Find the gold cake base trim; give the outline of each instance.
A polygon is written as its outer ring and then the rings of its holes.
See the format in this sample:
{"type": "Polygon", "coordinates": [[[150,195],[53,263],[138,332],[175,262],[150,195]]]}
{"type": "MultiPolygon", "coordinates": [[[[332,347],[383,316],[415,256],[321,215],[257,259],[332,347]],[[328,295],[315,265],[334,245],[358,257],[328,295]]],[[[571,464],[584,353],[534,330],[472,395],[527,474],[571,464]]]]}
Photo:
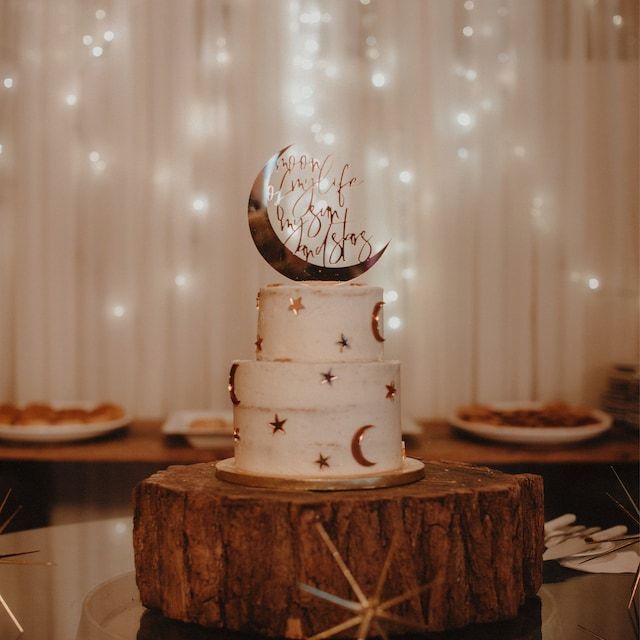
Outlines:
{"type": "Polygon", "coordinates": [[[418,481],[424,477],[424,465],[421,461],[411,458],[405,458],[400,469],[381,473],[348,478],[336,477],[323,477],[319,476],[304,478],[288,476],[281,477],[264,475],[238,470],[235,465],[235,458],[229,458],[216,463],[215,472],[217,478],[224,481],[245,486],[286,491],[306,490],[311,491],[334,491],[372,489],[405,485],[418,481]]]}

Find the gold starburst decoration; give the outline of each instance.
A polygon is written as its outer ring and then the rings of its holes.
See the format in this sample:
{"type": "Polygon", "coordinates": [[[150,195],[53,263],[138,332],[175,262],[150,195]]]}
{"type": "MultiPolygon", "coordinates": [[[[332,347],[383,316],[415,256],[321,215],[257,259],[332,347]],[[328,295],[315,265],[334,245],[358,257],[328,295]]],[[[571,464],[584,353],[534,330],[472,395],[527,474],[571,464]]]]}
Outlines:
{"type": "MultiPolygon", "coordinates": [[[[636,524],[640,526],[640,506],[632,497],[626,486],[612,465],[611,469],[622,489],[631,507],[631,511],[612,495],[607,492],[607,495],[620,509],[624,513],[636,524]]],[[[620,542],[623,544],[615,545],[613,549],[592,555],[580,564],[588,562],[597,558],[601,558],[633,545],[637,545],[640,541],[640,533],[637,533],[616,538],[612,538],[610,542],[620,542]]],[[[636,570],[629,599],[627,603],[627,609],[630,613],[630,618],[631,624],[637,636],[639,627],[637,606],[633,606],[640,584],[640,564],[636,570]]],[[[600,640],[607,640],[606,638],[579,624],[578,628],[583,631],[600,640]]],[[[593,539],[585,538],[586,542],[594,542],[593,539]]]]}
{"type": "Polygon", "coordinates": [[[426,628],[424,624],[402,618],[389,612],[391,608],[408,600],[426,590],[431,585],[427,584],[410,590],[387,600],[381,601],[382,593],[393,557],[398,545],[398,534],[394,535],[375,588],[374,595],[366,596],[321,523],[316,523],[316,529],[356,596],[357,601],[345,599],[307,584],[299,583],[300,589],[310,594],[354,613],[352,617],[339,624],[312,636],[307,640],[322,640],[358,626],[356,640],[364,640],[372,629],[385,640],[389,640],[387,634],[380,622],[385,621],[394,623],[410,629],[425,632],[426,628]]]}
{"type": "MultiPolygon", "coordinates": [[[[0,554],[0,564],[5,564],[22,565],[26,564],[33,565],[51,566],[55,563],[49,562],[41,562],[22,559],[25,556],[40,552],[36,550],[31,551],[24,551],[0,554]]],[[[24,632],[24,630],[4,599],[0,594],[0,606],[5,612],[20,635],[24,632]]],[[[2,534],[15,517],[21,511],[21,506],[18,506],[4,521],[0,522],[0,534],[2,534]]],[[[0,505],[0,516],[6,506],[11,493],[11,488],[6,493],[0,505]]]]}
{"type": "MultiPolygon", "coordinates": [[[[12,564],[16,565],[25,564],[51,566],[55,563],[49,562],[44,562],[25,560],[21,559],[16,561],[16,558],[37,553],[40,551],[38,550],[33,550],[31,551],[25,551],[0,554],[0,564],[12,564]]],[[[4,521],[0,523],[0,534],[2,534],[15,517],[20,511],[22,507],[18,506],[4,521]]],[[[0,515],[1,515],[6,505],[11,494],[11,488],[6,493],[0,505],[0,515]]]]}

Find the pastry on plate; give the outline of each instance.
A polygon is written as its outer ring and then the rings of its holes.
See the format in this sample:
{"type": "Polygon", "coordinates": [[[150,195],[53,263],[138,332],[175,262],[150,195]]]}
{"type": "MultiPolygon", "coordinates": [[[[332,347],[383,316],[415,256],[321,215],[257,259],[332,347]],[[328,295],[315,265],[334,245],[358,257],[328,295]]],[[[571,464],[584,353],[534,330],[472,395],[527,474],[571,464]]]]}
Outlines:
{"type": "Polygon", "coordinates": [[[87,418],[87,411],[83,409],[70,408],[66,409],[60,409],[55,412],[55,424],[82,424],[86,422],[87,418]]]}
{"type": "Polygon", "coordinates": [[[104,422],[108,422],[120,419],[124,416],[124,411],[120,406],[110,403],[102,403],[87,413],[86,422],[91,423],[104,422]]]}
{"type": "Polygon", "coordinates": [[[201,418],[199,419],[194,419],[189,424],[187,428],[197,430],[203,429],[226,430],[231,431],[231,426],[228,422],[221,418],[201,418]]]}
{"type": "Polygon", "coordinates": [[[49,404],[42,403],[30,403],[21,412],[15,422],[16,424],[25,425],[49,425],[53,423],[55,415],[54,411],[49,404]]]}
{"type": "Polygon", "coordinates": [[[0,405],[0,424],[3,425],[13,424],[17,419],[19,417],[20,413],[19,409],[14,406],[15,405],[9,403],[5,403],[0,405]]]}

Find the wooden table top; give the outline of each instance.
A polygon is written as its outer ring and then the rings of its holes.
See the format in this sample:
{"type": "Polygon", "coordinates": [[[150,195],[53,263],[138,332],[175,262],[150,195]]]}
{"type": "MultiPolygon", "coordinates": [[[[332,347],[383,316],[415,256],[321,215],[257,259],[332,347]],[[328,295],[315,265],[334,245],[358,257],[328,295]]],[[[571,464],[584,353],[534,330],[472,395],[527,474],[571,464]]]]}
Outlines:
{"type": "MultiPolygon", "coordinates": [[[[569,464],[574,463],[597,464],[636,463],[640,461],[638,432],[617,426],[597,439],[571,445],[537,448],[484,441],[464,435],[442,421],[423,421],[421,435],[406,437],[408,455],[428,460],[452,460],[473,463],[496,465],[541,464],[569,464]]],[[[136,420],[128,428],[93,440],[56,444],[26,444],[11,442],[0,442],[0,460],[59,462],[167,463],[196,463],[226,458],[233,455],[232,448],[207,450],[193,448],[180,436],[165,437],[161,431],[162,422],[158,420],[136,420]]]]}

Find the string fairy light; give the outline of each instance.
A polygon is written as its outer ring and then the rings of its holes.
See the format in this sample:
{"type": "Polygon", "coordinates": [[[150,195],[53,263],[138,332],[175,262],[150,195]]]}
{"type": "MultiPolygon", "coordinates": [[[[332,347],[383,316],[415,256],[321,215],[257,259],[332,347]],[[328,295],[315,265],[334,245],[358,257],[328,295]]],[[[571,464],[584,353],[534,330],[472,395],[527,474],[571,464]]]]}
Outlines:
{"type": "Polygon", "coordinates": [[[384,73],[378,72],[374,72],[371,77],[371,82],[374,87],[381,88],[387,83],[387,79],[384,73]]]}
{"type": "Polygon", "coordinates": [[[410,280],[414,278],[415,278],[416,272],[414,268],[412,267],[407,267],[403,269],[401,273],[401,277],[405,280],[410,280]]]}
{"type": "Polygon", "coordinates": [[[208,211],[209,206],[209,202],[207,196],[198,196],[193,199],[191,204],[193,211],[198,214],[202,215],[208,211]]]}
{"type": "Polygon", "coordinates": [[[98,174],[103,172],[106,167],[106,162],[102,158],[99,152],[94,150],[89,153],[88,156],[92,168],[94,172],[98,174]]]}
{"type": "MultiPolygon", "coordinates": [[[[326,94],[321,84],[323,76],[332,79],[352,76],[350,67],[342,67],[324,51],[326,39],[322,35],[323,25],[332,22],[332,15],[309,5],[301,12],[299,2],[291,2],[295,26],[291,26],[293,55],[288,57],[288,64],[292,64],[293,86],[298,88],[294,100],[291,93],[287,95],[289,109],[300,118],[314,118],[299,121],[306,131],[310,130],[318,143],[334,146],[341,134],[336,122],[328,121],[321,105],[326,94]]],[[[464,131],[455,133],[465,142],[450,145],[448,153],[453,162],[480,159],[480,150],[463,134],[477,124],[482,124],[483,112],[500,109],[506,98],[500,95],[478,96],[474,90],[480,86],[467,85],[464,81],[477,82],[479,71],[465,66],[455,66],[456,82],[477,99],[474,103],[463,102],[448,115],[450,124],[453,115],[453,128],[460,127],[464,131]]],[[[360,76],[372,94],[385,87],[393,86],[393,51],[387,52],[382,34],[368,33],[375,21],[365,19],[375,17],[370,0],[358,0],[362,6],[363,37],[360,41],[368,68],[360,76]]],[[[108,57],[110,43],[122,38],[120,29],[110,30],[104,22],[80,37],[88,55],[95,58],[108,57]]],[[[477,11],[457,25],[456,37],[463,42],[465,38],[495,37],[495,30],[476,21],[479,3],[467,0],[462,5],[467,12],[477,11]]],[[[371,148],[370,168],[383,170],[391,166],[389,177],[407,186],[416,181],[413,171],[399,166],[388,157],[371,148]]],[[[224,67],[234,63],[236,56],[229,52],[226,38],[220,36],[209,45],[207,62],[224,67]]],[[[203,217],[209,210],[209,198],[196,192],[182,200],[185,211],[203,217]]],[[[87,99],[80,86],[68,85],[56,98],[71,108],[87,99]]],[[[156,187],[171,188],[178,182],[170,168],[157,168],[150,177],[156,187]]],[[[571,278],[582,291],[601,289],[600,278],[572,271],[571,278]]],[[[196,274],[175,271],[164,280],[182,290],[189,290],[196,274]]],[[[547,210],[543,199],[538,196],[532,200],[530,224],[541,227],[547,210]]],[[[402,281],[416,278],[416,269],[411,266],[410,252],[406,250],[399,256],[402,281]]],[[[403,287],[407,287],[407,282],[399,282],[396,288],[384,292],[384,302],[391,303],[406,299],[403,287]]],[[[91,168],[98,174],[107,166],[99,151],[85,149],[91,168]]],[[[123,303],[106,307],[108,313],[116,318],[123,318],[129,312],[123,303]]],[[[520,159],[532,151],[519,143],[507,150],[520,159]]],[[[609,15],[604,18],[609,26],[621,27],[625,23],[622,15],[609,15]]],[[[496,58],[509,69],[516,51],[500,53],[496,58]]],[[[389,317],[386,325],[391,329],[398,329],[404,324],[400,314],[389,317]]],[[[15,78],[4,77],[1,84],[6,90],[16,87],[15,78]]],[[[96,9],[95,20],[105,20],[107,13],[104,9],[96,9]]],[[[496,14],[502,18],[509,14],[507,7],[499,7],[496,14]]],[[[411,187],[398,186],[398,190],[405,194],[414,193],[411,187]]],[[[210,130],[214,121],[203,119],[203,127],[210,130]]],[[[480,78],[484,85],[484,66],[479,66],[480,78]]],[[[17,80],[17,91],[21,89],[23,81],[21,75],[17,80]]],[[[317,204],[320,209],[326,204],[321,199],[317,204]]],[[[409,165],[419,177],[418,167],[409,165]]],[[[76,32],[74,39],[77,44],[80,33],[76,32]]],[[[12,147],[4,151],[11,156],[12,147]]],[[[495,28],[500,23],[494,16],[495,28]]],[[[384,90],[376,95],[386,95],[384,90]]],[[[0,156],[4,146],[0,144],[0,156]]]]}
{"type": "Polygon", "coordinates": [[[216,53],[216,60],[218,63],[223,65],[228,63],[230,60],[230,56],[229,52],[225,49],[222,49],[216,53]]]}
{"type": "Polygon", "coordinates": [[[474,120],[471,114],[467,112],[459,112],[456,116],[456,121],[460,126],[465,127],[472,127],[474,120]]]}
{"type": "Polygon", "coordinates": [[[304,46],[305,50],[309,53],[314,54],[318,52],[319,50],[319,44],[317,40],[313,38],[309,38],[305,41],[304,46]]]}
{"type": "Polygon", "coordinates": [[[337,77],[338,73],[338,69],[336,65],[329,65],[325,68],[324,72],[326,76],[330,78],[334,78],[337,77]]]}
{"type": "Polygon", "coordinates": [[[181,288],[185,288],[189,283],[189,278],[187,274],[183,273],[180,273],[175,276],[174,281],[177,287],[181,288]]]}
{"type": "Polygon", "coordinates": [[[296,108],[296,113],[304,117],[312,117],[315,113],[315,108],[311,105],[298,105],[296,108]]]}
{"type": "Polygon", "coordinates": [[[513,149],[513,151],[514,155],[521,158],[525,156],[526,154],[526,150],[524,146],[520,145],[516,145],[513,149]]]}
{"type": "Polygon", "coordinates": [[[126,307],[121,304],[117,304],[112,307],[111,312],[112,315],[117,318],[121,318],[125,316],[126,312],[126,307]]]}

